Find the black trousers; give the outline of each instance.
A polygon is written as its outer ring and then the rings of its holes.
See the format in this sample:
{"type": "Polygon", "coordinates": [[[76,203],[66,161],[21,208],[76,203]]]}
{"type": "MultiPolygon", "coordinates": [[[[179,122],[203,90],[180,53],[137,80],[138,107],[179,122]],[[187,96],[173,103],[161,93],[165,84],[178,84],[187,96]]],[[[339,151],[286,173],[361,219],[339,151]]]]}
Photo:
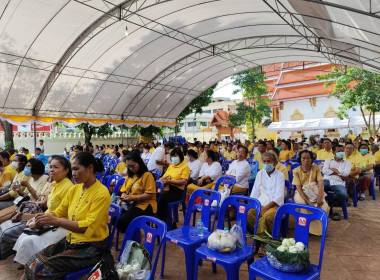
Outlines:
{"type": "Polygon", "coordinates": [[[183,195],[183,190],[171,185],[169,188],[169,192],[162,194],[158,207],[157,216],[162,221],[166,222],[166,212],[168,203],[181,200],[183,195]]]}
{"type": "Polygon", "coordinates": [[[153,216],[153,210],[151,205],[149,204],[147,208],[145,210],[141,210],[141,209],[137,207],[133,207],[127,211],[123,210],[118,222],[117,227],[121,232],[125,233],[130,223],[136,218],[140,216],[153,216]]]}

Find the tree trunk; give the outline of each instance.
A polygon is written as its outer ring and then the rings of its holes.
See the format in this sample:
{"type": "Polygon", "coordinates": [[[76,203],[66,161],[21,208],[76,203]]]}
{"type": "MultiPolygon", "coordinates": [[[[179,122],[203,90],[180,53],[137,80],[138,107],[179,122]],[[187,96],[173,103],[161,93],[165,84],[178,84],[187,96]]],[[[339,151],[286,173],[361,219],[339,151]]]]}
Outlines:
{"type": "Polygon", "coordinates": [[[85,142],[88,146],[90,144],[93,132],[91,128],[90,128],[88,123],[86,123],[83,128],[85,137],[85,142]]]}
{"type": "Polygon", "coordinates": [[[2,127],[4,132],[4,136],[5,148],[14,148],[13,135],[13,125],[10,123],[6,121],[0,121],[2,127]]]}
{"type": "Polygon", "coordinates": [[[254,141],[255,137],[255,125],[254,120],[251,120],[252,132],[252,143],[254,141]]]}
{"type": "MultiPolygon", "coordinates": [[[[360,106],[360,109],[362,117],[365,123],[367,129],[368,129],[370,136],[371,136],[370,122],[369,123],[367,122],[364,112],[363,108],[360,106]]],[[[370,119],[369,117],[369,122],[370,120],[370,119]]]]}
{"type": "Polygon", "coordinates": [[[375,116],[375,112],[373,112],[372,115],[372,120],[373,118],[372,124],[373,128],[372,129],[372,133],[370,133],[370,136],[375,137],[376,135],[376,129],[375,116]]]}

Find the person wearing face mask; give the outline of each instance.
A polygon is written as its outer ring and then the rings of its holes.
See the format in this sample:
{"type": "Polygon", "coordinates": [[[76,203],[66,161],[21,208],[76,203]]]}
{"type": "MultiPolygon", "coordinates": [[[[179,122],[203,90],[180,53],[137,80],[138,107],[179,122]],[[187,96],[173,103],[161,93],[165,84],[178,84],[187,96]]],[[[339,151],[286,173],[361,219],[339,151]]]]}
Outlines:
{"type": "Polygon", "coordinates": [[[115,171],[118,175],[119,174],[123,176],[126,176],[127,172],[126,167],[126,158],[127,156],[130,152],[127,150],[122,150],[121,154],[119,158],[120,162],[117,165],[115,169],[115,171]]]}
{"type": "MultiPolygon", "coordinates": [[[[281,206],[284,202],[284,175],[274,167],[277,165],[277,159],[275,155],[266,151],[262,156],[262,169],[257,174],[255,181],[250,197],[260,200],[261,206],[261,210],[256,234],[261,234],[266,231],[270,232],[272,231],[275,214],[279,206],[281,206]]],[[[247,226],[249,232],[253,232],[255,224],[255,214],[254,210],[248,211],[247,226]]],[[[259,257],[265,256],[264,243],[260,243],[258,251],[259,257]]]]}
{"type": "MultiPolygon", "coordinates": [[[[13,253],[12,249],[18,238],[21,234],[26,225],[25,219],[26,220],[33,217],[34,212],[28,212],[24,214],[18,214],[14,215],[15,212],[24,206],[22,204],[18,206],[13,205],[3,210],[5,211],[9,210],[12,214],[1,217],[0,232],[0,260],[5,259],[13,253]]],[[[30,199],[26,202],[29,209],[33,209],[32,204],[36,204],[39,202],[42,195],[47,195],[51,189],[51,185],[50,183],[46,186],[48,180],[48,176],[44,174],[45,169],[43,164],[40,160],[31,158],[24,169],[24,174],[31,176],[29,180],[20,182],[20,188],[23,189],[23,196],[30,199]]],[[[35,209],[41,209],[41,206],[36,205],[35,209]]]]}
{"type": "Polygon", "coordinates": [[[23,189],[24,188],[20,187],[20,182],[27,180],[31,177],[29,176],[28,176],[24,173],[24,169],[28,161],[25,155],[21,155],[17,154],[14,158],[12,162],[12,168],[16,170],[17,172],[16,176],[13,179],[13,181],[11,185],[8,190],[3,190],[4,194],[0,196],[0,210],[8,207],[14,204],[13,201],[14,199],[23,194],[23,189]]]}
{"type": "Polygon", "coordinates": [[[164,183],[165,187],[169,187],[169,192],[162,194],[158,207],[157,212],[157,217],[162,220],[166,222],[166,211],[168,203],[180,200],[182,197],[184,189],[188,181],[190,173],[190,169],[187,164],[183,163],[184,156],[180,148],[177,147],[172,150],[170,154],[171,158],[171,164],[163,176],[159,180],[164,183]]]}
{"type": "Polygon", "coordinates": [[[358,156],[360,160],[361,168],[361,172],[359,176],[358,193],[358,199],[361,200],[365,200],[365,192],[369,187],[372,181],[373,179],[374,181],[373,167],[375,163],[375,159],[373,155],[369,153],[368,146],[367,144],[361,144],[359,148],[360,155],[358,156]]]}
{"type": "Polygon", "coordinates": [[[225,157],[226,161],[231,161],[235,160],[237,156],[235,152],[232,149],[232,145],[230,142],[227,146],[227,148],[225,152],[224,150],[223,156],[225,157]]]}
{"type": "Polygon", "coordinates": [[[9,153],[5,151],[1,152],[0,153],[0,161],[2,161],[4,168],[10,172],[12,176],[12,180],[17,173],[16,169],[13,169],[12,166],[9,153]]]}
{"type": "Polygon", "coordinates": [[[324,181],[323,179],[325,193],[331,191],[335,194],[332,198],[328,199],[328,203],[330,207],[330,211],[329,216],[334,220],[339,221],[341,218],[339,214],[333,212],[333,206],[342,206],[343,202],[347,199],[347,192],[345,186],[345,182],[342,178],[349,176],[351,171],[351,162],[347,160],[344,160],[345,155],[343,145],[334,145],[332,149],[334,154],[334,158],[327,159],[324,163],[322,171],[324,175],[324,181]]]}
{"type": "Polygon", "coordinates": [[[130,152],[126,157],[127,169],[128,167],[126,179],[120,190],[121,194],[121,199],[119,203],[123,209],[117,227],[121,232],[125,233],[126,230],[131,222],[136,218],[143,215],[152,216],[157,212],[156,189],[155,181],[153,175],[148,170],[144,162],[138,153],[134,152],[130,152]]]}
{"type": "Polygon", "coordinates": [[[152,154],[150,152],[150,147],[148,145],[144,145],[143,147],[143,151],[141,155],[142,160],[145,162],[149,161],[150,158],[152,154]]]}
{"type": "MultiPolygon", "coordinates": [[[[314,159],[315,161],[315,156],[312,152],[307,150],[304,150],[299,153],[299,156],[297,160],[301,165],[293,170],[293,179],[292,184],[296,186],[294,198],[295,203],[304,204],[312,206],[318,207],[329,213],[329,207],[324,198],[325,196],[324,190],[323,179],[321,172],[320,166],[313,164],[314,159]]],[[[309,232],[314,235],[321,236],[322,234],[322,225],[316,221],[312,221],[310,224],[309,232]]],[[[304,213],[308,213],[305,209],[300,211],[304,213]]]]}

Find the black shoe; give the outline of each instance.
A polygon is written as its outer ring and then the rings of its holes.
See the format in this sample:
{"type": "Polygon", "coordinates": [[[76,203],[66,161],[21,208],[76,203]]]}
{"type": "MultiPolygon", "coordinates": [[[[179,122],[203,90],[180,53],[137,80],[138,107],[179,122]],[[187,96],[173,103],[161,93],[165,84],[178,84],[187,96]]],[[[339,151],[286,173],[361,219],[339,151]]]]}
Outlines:
{"type": "Polygon", "coordinates": [[[347,207],[351,207],[353,205],[349,202],[347,202],[346,205],[347,207]]]}
{"type": "Polygon", "coordinates": [[[339,214],[337,213],[333,213],[332,215],[330,214],[329,216],[332,220],[339,221],[341,220],[341,218],[339,214]]]}

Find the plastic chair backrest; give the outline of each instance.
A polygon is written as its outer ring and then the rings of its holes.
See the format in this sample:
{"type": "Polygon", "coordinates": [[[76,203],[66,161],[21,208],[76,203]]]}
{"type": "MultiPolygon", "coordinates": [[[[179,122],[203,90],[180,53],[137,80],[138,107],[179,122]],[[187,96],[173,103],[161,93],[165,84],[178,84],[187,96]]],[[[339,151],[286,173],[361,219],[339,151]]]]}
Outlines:
{"type": "Polygon", "coordinates": [[[293,186],[288,180],[285,180],[286,193],[286,197],[285,197],[284,201],[286,204],[291,197],[292,199],[294,195],[294,191],[293,186]],[[290,192],[293,191],[292,193],[290,192]]]}
{"type": "Polygon", "coordinates": [[[108,248],[109,250],[112,246],[112,243],[116,229],[117,224],[119,219],[122,212],[122,208],[116,204],[115,203],[111,203],[109,210],[109,215],[111,218],[111,220],[109,224],[108,223],[109,233],[109,241],[108,248]]]}
{"type": "Polygon", "coordinates": [[[318,267],[321,268],[323,258],[323,254],[328,223],[328,218],[327,213],[323,210],[319,208],[307,205],[291,203],[287,203],[280,206],[277,211],[275,215],[273,230],[272,235],[275,238],[279,238],[280,234],[282,217],[287,214],[293,215],[295,219],[295,235],[294,239],[298,242],[303,242],[308,248],[309,236],[309,230],[310,222],[314,220],[319,220],[322,224],[322,234],[321,241],[319,262],[318,267]],[[309,211],[312,213],[302,213],[295,210],[297,209],[304,209],[309,211]]]}
{"type": "Polygon", "coordinates": [[[214,227],[216,215],[214,215],[213,221],[211,224],[211,206],[214,200],[216,201],[218,206],[221,199],[221,195],[218,191],[205,189],[198,189],[191,194],[188,204],[184,222],[184,226],[189,226],[190,224],[191,216],[193,212],[193,208],[195,199],[200,198],[202,199],[202,203],[200,204],[201,209],[196,209],[201,212],[201,218],[205,228],[206,228],[210,231],[212,231],[214,227]]]}
{"type": "Polygon", "coordinates": [[[162,193],[163,195],[164,187],[164,183],[158,180],[156,180],[156,187],[157,203],[157,207],[158,207],[161,197],[162,193]]]}
{"type": "MultiPolygon", "coordinates": [[[[223,230],[224,228],[225,214],[228,209],[229,205],[235,206],[236,214],[236,223],[240,222],[245,240],[246,242],[247,224],[247,216],[250,209],[256,209],[256,218],[254,230],[254,234],[256,234],[257,227],[261,209],[261,204],[257,199],[245,196],[239,195],[230,195],[224,199],[220,208],[219,213],[218,219],[217,228],[223,230]]],[[[253,247],[255,242],[253,242],[253,247]]]]}
{"type": "Polygon", "coordinates": [[[158,236],[160,241],[156,253],[154,261],[152,264],[151,277],[148,279],[154,279],[155,272],[160,252],[163,242],[165,236],[167,231],[167,227],[164,222],[156,218],[148,216],[139,216],[132,221],[129,225],[125,234],[119,256],[117,257],[119,262],[125,247],[126,241],[131,240],[141,243],[140,228],[144,231],[144,244],[145,249],[149,252],[151,261],[153,256],[154,250],[154,245],[158,236]]]}
{"type": "Polygon", "coordinates": [[[291,166],[291,171],[292,171],[296,168],[300,166],[300,163],[296,162],[297,163],[292,163],[291,166]]]}
{"type": "Polygon", "coordinates": [[[259,166],[259,162],[255,161],[254,160],[251,164],[250,162],[250,171],[251,169],[249,180],[254,180],[256,177],[258,172],[259,166]]]}
{"type": "Polygon", "coordinates": [[[153,175],[156,181],[157,180],[159,179],[161,175],[161,171],[157,169],[152,169],[154,170],[149,170],[149,173],[150,171],[153,175]]]}
{"type": "Polygon", "coordinates": [[[214,190],[218,191],[221,183],[224,183],[224,185],[228,184],[228,187],[231,191],[232,192],[233,187],[236,182],[236,178],[229,176],[226,175],[219,177],[215,185],[214,190]]]}
{"type": "Polygon", "coordinates": [[[124,179],[123,177],[119,179],[115,184],[114,188],[113,193],[117,196],[121,187],[124,183],[125,181],[125,177],[124,179]]]}
{"type": "Polygon", "coordinates": [[[110,185],[113,179],[114,181],[115,179],[115,185],[117,184],[120,179],[122,179],[122,176],[118,174],[114,174],[108,178],[106,185],[106,186],[109,190],[110,185]]]}

